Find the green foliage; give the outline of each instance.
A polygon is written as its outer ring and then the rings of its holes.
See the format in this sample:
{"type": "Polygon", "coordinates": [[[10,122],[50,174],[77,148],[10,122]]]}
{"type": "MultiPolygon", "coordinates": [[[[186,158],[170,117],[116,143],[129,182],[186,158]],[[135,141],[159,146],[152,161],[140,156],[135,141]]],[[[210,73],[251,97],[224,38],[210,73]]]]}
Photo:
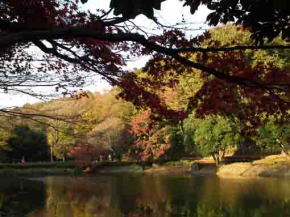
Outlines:
{"type": "Polygon", "coordinates": [[[0,162],[7,162],[8,160],[7,154],[5,150],[2,148],[0,148],[0,162]]]}
{"type": "Polygon", "coordinates": [[[73,135],[73,127],[63,122],[55,121],[51,121],[51,124],[53,124],[53,127],[49,127],[47,131],[48,142],[50,146],[53,156],[54,156],[60,159],[66,159],[67,156],[69,152],[70,148],[74,146],[76,139],[73,135]]]}
{"type": "Polygon", "coordinates": [[[165,163],[165,165],[172,166],[188,166],[192,165],[193,162],[190,160],[179,160],[177,161],[170,161],[165,163]]]}
{"type": "Polygon", "coordinates": [[[196,150],[194,138],[194,134],[197,126],[196,125],[196,119],[193,114],[188,117],[188,118],[184,120],[183,124],[184,134],[183,141],[185,148],[185,152],[191,154],[195,154],[196,152],[196,150]]]}
{"type": "Polygon", "coordinates": [[[178,159],[183,156],[183,155],[185,152],[183,140],[183,133],[180,125],[178,124],[170,127],[168,133],[170,137],[170,140],[171,146],[169,150],[167,152],[168,159],[178,159]]]}
{"type": "MultiPolygon", "coordinates": [[[[220,27],[210,30],[211,38],[204,41],[202,46],[214,46],[215,41],[218,41],[219,46],[223,47],[230,46],[247,45],[251,45],[255,42],[251,37],[251,33],[245,29],[241,26],[229,25],[224,26],[220,27]]],[[[285,50],[277,50],[273,49],[271,50],[249,50],[245,51],[247,57],[250,65],[251,64],[254,66],[262,63],[268,65],[273,65],[279,68],[289,68],[289,62],[290,54],[285,50]]],[[[268,45],[286,45],[289,44],[280,37],[276,37],[273,41],[268,43],[268,45]]]]}
{"type": "Polygon", "coordinates": [[[256,138],[256,140],[257,144],[265,150],[267,151],[271,151],[280,150],[286,154],[289,155],[288,151],[290,143],[290,125],[288,124],[283,124],[275,123],[275,119],[270,119],[265,125],[260,127],[258,130],[258,134],[256,138]]]}
{"type": "Polygon", "coordinates": [[[24,158],[27,161],[36,161],[47,160],[48,156],[48,148],[46,136],[41,132],[35,131],[26,126],[17,126],[14,130],[11,137],[10,136],[7,142],[9,149],[8,153],[9,158],[14,160],[15,161],[19,161],[24,158]]]}
{"type": "Polygon", "coordinates": [[[73,147],[85,145],[94,146],[111,151],[112,157],[116,159],[127,153],[133,141],[133,138],[129,131],[129,124],[135,111],[133,105],[115,97],[119,91],[115,89],[103,94],[86,92],[86,97],[82,97],[77,99],[73,98],[65,98],[54,100],[49,102],[26,105],[24,107],[17,109],[17,112],[40,114],[39,116],[31,116],[31,119],[25,119],[18,117],[0,117],[0,122],[5,128],[0,129],[0,162],[3,162],[22,159],[22,153],[15,159],[16,150],[12,153],[12,148],[8,142],[17,143],[23,135],[19,135],[19,140],[9,138],[15,135],[14,129],[20,125],[25,125],[35,132],[40,132],[46,135],[50,150],[51,160],[60,159],[65,160],[69,158],[68,154],[73,147]],[[56,118],[48,119],[41,116],[50,116],[56,118]],[[9,155],[6,154],[9,148],[9,155]]]}
{"type": "Polygon", "coordinates": [[[191,116],[184,122],[185,133],[187,137],[186,145],[191,146],[187,149],[194,150],[203,156],[212,156],[218,165],[223,158],[226,150],[231,147],[238,146],[242,140],[241,132],[241,128],[238,121],[236,119],[219,116],[208,116],[202,119],[195,118],[191,116]]]}

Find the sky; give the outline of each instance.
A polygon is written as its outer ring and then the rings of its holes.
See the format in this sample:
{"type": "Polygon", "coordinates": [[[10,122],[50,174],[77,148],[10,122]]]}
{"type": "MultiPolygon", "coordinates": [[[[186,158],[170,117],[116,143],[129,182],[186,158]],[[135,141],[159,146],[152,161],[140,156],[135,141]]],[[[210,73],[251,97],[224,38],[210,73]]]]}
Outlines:
{"type": "MultiPolygon", "coordinates": [[[[202,33],[207,26],[205,23],[206,17],[210,11],[205,7],[201,6],[195,14],[191,16],[190,12],[189,7],[182,7],[182,3],[178,0],[168,0],[162,3],[160,11],[155,11],[155,14],[161,24],[169,26],[173,25],[179,22],[183,19],[191,24],[192,31],[188,31],[190,35],[194,36],[202,33]]],[[[41,100],[28,96],[29,95],[9,94],[0,92],[0,108],[6,108],[10,107],[21,106],[27,103],[35,103],[41,100]]],[[[106,90],[110,89],[110,85],[100,78],[97,78],[95,83],[84,87],[83,90],[88,90],[94,92],[103,92],[106,90]]],[[[110,0],[89,0],[88,3],[83,6],[85,10],[91,10],[93,13],[97,8],[108,9],[110,0]]],[[[138,25],[143,27],[144,29],[153,33],[159,30],[151,30],[155,25],[153,22],[142,15],[140,15],[133,21],[138,25]]],[[[127,68],[130,70],[136,68],[141,68],[145,63],[148,57],[144,57],[139,59],[135,59],[129,62],[127,68]]]]}

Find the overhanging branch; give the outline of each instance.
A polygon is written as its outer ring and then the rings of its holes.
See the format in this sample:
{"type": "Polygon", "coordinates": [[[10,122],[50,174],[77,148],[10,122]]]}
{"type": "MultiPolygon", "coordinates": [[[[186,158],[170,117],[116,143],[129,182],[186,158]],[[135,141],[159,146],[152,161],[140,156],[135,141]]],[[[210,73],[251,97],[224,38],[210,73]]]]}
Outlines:
{"type": "Polygon", "coordinates": [[[281,49],[290,49],[290,45],[283,45],[261,46],[244,46],[222,47],[218,48],[214,47],[202,48],[195,47],[181,48],[176,49],[174,48],[167,48],[159,45],[153,42],[148,41],[144,36],[136,33],[105,33],[101,31],[94,29],[86,27],[65,27],[63,28],[55,28],[43,30],[28,31],[24,31],[20,32],[7,34],[0,37],[0,47],[4,47],[11,46],[17,43],[26,42],[30,42],[39,40],[60,39],[67,37],[88,37],[103,41],[116,42],[129,41],[138,43],[143,45],[148,48],[165,52],[172,54],[172,53],[189,52],[219,52],[223,51],[246,50],[253,49],[258,50],[281,49]]]}
{"type": "Polygon", "coordinates": [[[13,45],[17,43],[26,42],[33,42],[45,52],[54,54],[67,61],[80,64],[82,62],[78,59],[73,59],[67,56],[61,54],[52,48],[48,48],[39,41],[44,39],[48,40],[57,39],[68,37],[78,38],[79,37],[88,37],[103,41],[114,42],[135,42],[151,50],[174,58],[181,63],[187,66],[202,70],[219,78],[236,84],[266,89],[269,88],[279,90],[288,91],[290,84],[281,86],[274,84],[268,86],[251,80],[240,77],[229,75],[227,74],[194,62],[182,57],[179,53],[186,52],[208,52],[231,51],[236,50],[259,49],[290,49],[289,45],[281,46],[278,45],[274,46],[240,46],[216,48],[194,48],[196,47],[177,49],[165,47],[148,40],[142,35],[135,33],[107,33],[86,27],[68,27],[64,28],[57,28],[48,30],[28,31],[13,33],[0,37],[0,47],[4,47],[13,45]]]}

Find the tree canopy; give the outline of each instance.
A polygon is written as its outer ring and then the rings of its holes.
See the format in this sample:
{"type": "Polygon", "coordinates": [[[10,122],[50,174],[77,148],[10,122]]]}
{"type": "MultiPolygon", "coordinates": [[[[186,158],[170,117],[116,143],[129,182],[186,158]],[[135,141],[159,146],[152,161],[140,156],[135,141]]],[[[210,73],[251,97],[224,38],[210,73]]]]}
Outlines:
{"type": "MultiPolygon", "coordinates": [[[[180,74],[193,69],[197,69],[217,78],[215,87],[211,86],[216,93],[217,88],[225,90],[233,85],[249,87],[249,91],[256,90],[255,94],[262,95],[271,95],[273,109],[285,111],[290,102],[287,96],[289,92],[289,71],[272,68],[268,77],[264,77],[264,72],[270,69],[263,65],[256,68],[245,68],[225,67],[228,62],[242,66],[244,60],[238,51],[251,50],[289,49],[289,3],[285,0],[274,1],[258,0],[253,1],[247,0],[234,1],[224,0],[215,1],[207,0],[184,0],[179,2],[191,8],[191,13],[195,13],[200,5],[205,5],[212,11],[207,18],[210,25],[229,22],[240,24],[252,32],[253,41],[248,44],[241,44],[229,43],[222,45],[218,43],[212,43],[202,46],[202,42],[210,36],[207,32],[202,36],[188,38],[186,34],[186,29],[168,28],[161,24],[153,10],[162,10],[162,0],[139,1],[125,0],[112,0],[109,11],[97,10],[97,12],[82,10],[82,4],[87,4],[86,0],[81,1],[75,0],[66,1],[48,0],[29,0],[25,1],[1,0],[0,5],[1,14],[0,21],[0,43],[1,51],[0,55],[1,69],[0,86],[4,92],[15,91],[40,96],[36,93],[24,88],[52,86],[55,90],[65,94],[75,90],[70,87],[81,87],[93,74],[97,74],[110,83],[123,89],[120,96],[132,102],[137,106],[150,106],[153,112],[158,113],[165,118],[183,119],[187,115],[182,111],[166,107],[158,95],[152,92],[148,91],[148,87],[157,88],[164,85],[159,78],[159,83],[149,81],[140,83],[135,73],[126,70],[127,59],[147,55],[152,57],[145,68],[157,77],[162,78],[165,70],[159,70],[155,62],[162,60],[180,74]],[[134,24],[134,18],[139,14],[144,14],[155,22],[158,27],[162,29],[162,33],[153,34],[134,24]],[[283,44],[267,44],[266,38],[271,41],[280,35],[284,41],[283,44]],[[211,54],[214,61],[206,62],[207,54],[211,54]],[[228,86],[220,85],[220,81],[227,82],[228,86]],[[200,54],[198,59],[191,58],[195,54],[200,54]],[[220,52],[227,52],[220,56],[220,52]]],[[[257,106],[263,107],[266,103],[262,103],[257,106]]],[[[210,90],[204,87],[205,92],[210,90]]]]}
{"type": "Polygon", "coordinates": [[[241,130],[241,125],[235,120],[227,117],[215,116],[209,116],[202,119],[198,119],[190,117],[186,120],[185,125],[185,130],[188,137],[192,137],[189,144],[194,144],[195,151],[196,151],[203,156],[212,156],[216,163],[219,164],[223,159],[225,155],[226,150],[232,147],[238,147],[242,141],[241,130]]]}
{"type": "Polygon", "coordinates": [[[18,126],[14,129],[14,133],[15,134],[10,137],[9,137],[7,142],[9,146],[8,154],[9,158],[15,160],[13,161],[18,162],[23,159],[23,160],[28,161],[34,161],[47,160],[48,158],[48,148],[47,139],[45,135],[41,132],[38,132],[30,129],[29,127],[25,126],[18,126]]]}

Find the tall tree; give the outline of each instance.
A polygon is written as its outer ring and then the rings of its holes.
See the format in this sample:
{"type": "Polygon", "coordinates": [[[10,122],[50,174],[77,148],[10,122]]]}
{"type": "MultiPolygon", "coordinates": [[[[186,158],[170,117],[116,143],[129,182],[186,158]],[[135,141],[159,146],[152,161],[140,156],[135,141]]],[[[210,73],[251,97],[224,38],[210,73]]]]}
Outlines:
{"type": "Polygon", "coordinates": [[[48,148],[46,136],[43,133],[31,130],[29,127],[25,126],[17,126],[14,130],[13,134],[12,135],[8,140],[7,142],[9,147],[8,155],[10,159],[14,159],[14,161],[19,161],[23,159],[26,161],[43,161],[48,159],[48,148]]]}
{"type": "Polygon", "coordinates": [[[132,119],[131,123],[131,127],[130,131],[134,137],[134,146],[130,149],[130,154],[140,161],[150,162],[154,162],[163,160],[167,160],[180,157],[184,150],[182,142],[182,136],[180,135],[180,131],[176,125],[171,123],[166,123],[165,121],[161,121],[157,119],[154,120],[154,114],[149,110],[142,111],[142,109],[139,114],[132,119]]]}
{"type": "Polygon", "coordinates": [[[227,149],[239,146],[242,140],[241,132],[241,128],[239,122],[233,118],[229,118],[218,116],[208,116],[202,119],[195,118],[192,116],[186,120],[185,125],[185,129],[187,136],[191,137],[190,141],[186,144],[192,146],[195,151],[203,156],[212,156],[216,164],[218,166],[224,158],[227,149]]]}

